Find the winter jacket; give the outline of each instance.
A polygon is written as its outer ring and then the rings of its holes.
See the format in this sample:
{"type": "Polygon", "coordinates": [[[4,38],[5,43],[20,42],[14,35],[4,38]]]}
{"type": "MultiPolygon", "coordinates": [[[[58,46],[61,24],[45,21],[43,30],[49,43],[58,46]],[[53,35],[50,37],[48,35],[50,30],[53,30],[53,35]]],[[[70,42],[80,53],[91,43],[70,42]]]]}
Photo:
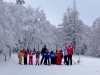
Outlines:
{"type": "Polygon", "coordinates": [[[64,51],[64,56],[68,55],[68,53],[66,49],[64,51]]]}
{"type": "Polygon", "coordinates": [[[56,58],[55,53],[51,53],[50,57],[53,58],[55,58],[55,56],[56,58]]]}
{"type": "Polygon", "coordinates": [[[31,52],[29,52],[29,58],[33,58],[33,53],[31,52]]]}
{"type": "Polygon", "coordinates": [[[73,50],[74,46],[71,46],[69,49],[66,45],[65,47],[68,53],[68,55],[72,55],[73,54],[73,50]]]}
{"type": "Polygon", "coordinates": [[[18,55],[19,59],[20,58],[24,55],[23,54],[21,51],[18,55]]]}
{"type": "Polygon", "coordinates": [[[46,52],[43,54],[47,57],[45,58],[50,58],[50,52],[46,52]]]}
{"type": "Polygon", "coordinates": [[[62,61],[61,56],[61,52],[59,51],[56,52],[57,55],[56,60],[56,64],[59,65],[60,65],[62,61]]]}
{"type": "Polygon", "coordinates": [[[40,52],[36,52],[36,58],[39,58],[40,56],[40,52]]]}
{"type": "Polygon", "coordinates": [[[44,47],[41,51],[41,55],[45,56],[44,55],[44,54],[47,50],[48,49],[44,47]]]}
{"type": "Polygon", "coordinates": [[[61,52],[59,50],[56,54],[57,58],[61,58],[61,52]]]}
{"type": "Polygon", "coordinates": [[[28,52],[24,52],[24,57],[27,57],[28,56],[28,52]]]}

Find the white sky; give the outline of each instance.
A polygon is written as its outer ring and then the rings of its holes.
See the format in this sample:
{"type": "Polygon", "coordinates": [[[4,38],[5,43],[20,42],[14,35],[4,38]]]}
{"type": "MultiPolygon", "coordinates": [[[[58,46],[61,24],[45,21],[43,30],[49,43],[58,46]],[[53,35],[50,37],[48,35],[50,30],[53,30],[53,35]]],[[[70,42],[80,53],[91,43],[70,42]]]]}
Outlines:
{"type": "MultiPolygon", "coordinates": [[[[40,8],[43,9],[46,15],[48,21],[49,20],[51,23],[51,24],[58,25],[60,23],[62,23],[62,17],[64,12],[65,14],[67,7],[68,9],[68,5],[70,8],[73,4],[73,0],[24,0],[26,3],[26,5],[30,5],[34,8],[38,7],[38,6],[42,7],[40,8]]],[[[100,7],[99,9],[100,5],[100,0],[76,0],[76,4],[78,5],[76,5],[80,14],[80,17],[86,25],[91,26],[92,26],[93,22],[99,17],[100,17],[100,7]]],[[[17,1],[15,0],[5,0],[3,1],[10,2],[16,3],[15,2],[17,1]]]]}

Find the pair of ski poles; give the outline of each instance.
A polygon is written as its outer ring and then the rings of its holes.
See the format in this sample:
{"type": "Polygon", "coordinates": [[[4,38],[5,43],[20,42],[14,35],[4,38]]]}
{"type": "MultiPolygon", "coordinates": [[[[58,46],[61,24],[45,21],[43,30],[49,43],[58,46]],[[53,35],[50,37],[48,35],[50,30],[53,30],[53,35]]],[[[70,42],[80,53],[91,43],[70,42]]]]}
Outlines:
{"type": "Polygon", "coordinates": [[[76,63],[72,58],[73,63],[75,64],[80,63],[80,55],[78,59],[76,63]]]}

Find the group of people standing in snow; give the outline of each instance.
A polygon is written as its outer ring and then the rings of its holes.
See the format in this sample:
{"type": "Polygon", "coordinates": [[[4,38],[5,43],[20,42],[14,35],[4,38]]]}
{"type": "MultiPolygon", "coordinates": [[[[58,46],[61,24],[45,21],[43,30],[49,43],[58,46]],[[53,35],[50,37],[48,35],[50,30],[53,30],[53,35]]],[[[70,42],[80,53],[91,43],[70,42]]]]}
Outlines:
{"type": "Polygon", "coordinates": [[[27,49],[28,50],[22,49],[24,50],[20,50],[19,54],[18,52],[19,64],[22,64],[22,58],[23,56],[24,65],[27,65],[27,58],[29,55],[29,65],[33,65],[33,55],[36,54],[36,64],[40,65],[39,64],[39,62],[40,52],[38,51],[36,52],[34,48],[34,51],[27,49]]]}
{"type": "Polygon", "coordinates": [[[53,51],[49,52],[48,49],[46,48],[46,46],[44,46],[44,48],[42,49],[41,54],[42,55],[42,58],[40,64],[42,64],[44,60],[44,65],[50,65],[51,64],[51,65],[54,65],[54,64],[61,65],[62,59],[63,58],[63,54],[61,50],[58,51],[57,49],[56,52],[53,51]],[[51,59],[51,60],[50,60],[51,59]],[[50,61],[51,61],[51,62],[50,61]]]}
{"type": "Polygon", "coordinates": [[[47,49],[46,45],[42,48],[41,52],[37,51],[36,52],[34,48],[34,51],[28,49],[26,50],[24,49],[19,52],[18,56],[19,60],[19,64],[22,64],[22,57],[24,58],[23,62],[24,60],[24,65],[28,65],[27,64],[27,58],[29,54],[29,64],[28,62],[29,65],[33,65],[33,55],[35,55],[36,59],[36,63],[34,64],[39,65],[43,65],[41,64],[48,65],[55,65],[53,64],[57,65],[61,65],[62,64],[62,60],[64,56],[64,64],[69,65],[69,62],[71,66],[72,64],[72,58],[74,46],[71,44],[69,45],[64,47],[64,51],[60,50],[56,50],[56,52],[52,51],[51,52],[47,49]],[[41,60],[39,63],[40,58],[40,54],[42,56],[41,60]]]}

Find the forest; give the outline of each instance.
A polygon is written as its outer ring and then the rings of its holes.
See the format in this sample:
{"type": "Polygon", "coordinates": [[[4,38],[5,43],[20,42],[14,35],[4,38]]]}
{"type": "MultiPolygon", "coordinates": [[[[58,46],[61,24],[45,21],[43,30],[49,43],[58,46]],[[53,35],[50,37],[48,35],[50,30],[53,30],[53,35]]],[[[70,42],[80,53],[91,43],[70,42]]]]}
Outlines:
{"type": "Polygon", "coordinates": [[[67,44],[73,43],[75,47],[74,52],[74,54],[80,54],[88,56],[99,57],[100,57],[100,28],[100,17],[96,19],[93,23],[92,27],[88,27],[88,25],[84,24],[84,22],[80,19],[78,10],[76,6],[76,1],[74,0],[73,5],[72,7],[69,7],[65,9],[67,11],[61,16],[63,16],[62,23],[57,26],[59,27],[56,27],[48,21],[46,17],[46,13],[41,8],[37,7],[38,8],[33,8],[29,5],[30,6],[24,6],[25,2],[24,0],[16,0],[16,3],[9,3],[2,0],[0,0],[0,54],[5,56],[9,56],[9,54],[15,51],[18,51],[22,49],[28,49],[32,50],[35,49],[41,51],[42,47],[45,45],[47,46],[48,50],[52,51],[56,51],[57,49],[62,50],[63,50],[64,45],[67,44]]]}

